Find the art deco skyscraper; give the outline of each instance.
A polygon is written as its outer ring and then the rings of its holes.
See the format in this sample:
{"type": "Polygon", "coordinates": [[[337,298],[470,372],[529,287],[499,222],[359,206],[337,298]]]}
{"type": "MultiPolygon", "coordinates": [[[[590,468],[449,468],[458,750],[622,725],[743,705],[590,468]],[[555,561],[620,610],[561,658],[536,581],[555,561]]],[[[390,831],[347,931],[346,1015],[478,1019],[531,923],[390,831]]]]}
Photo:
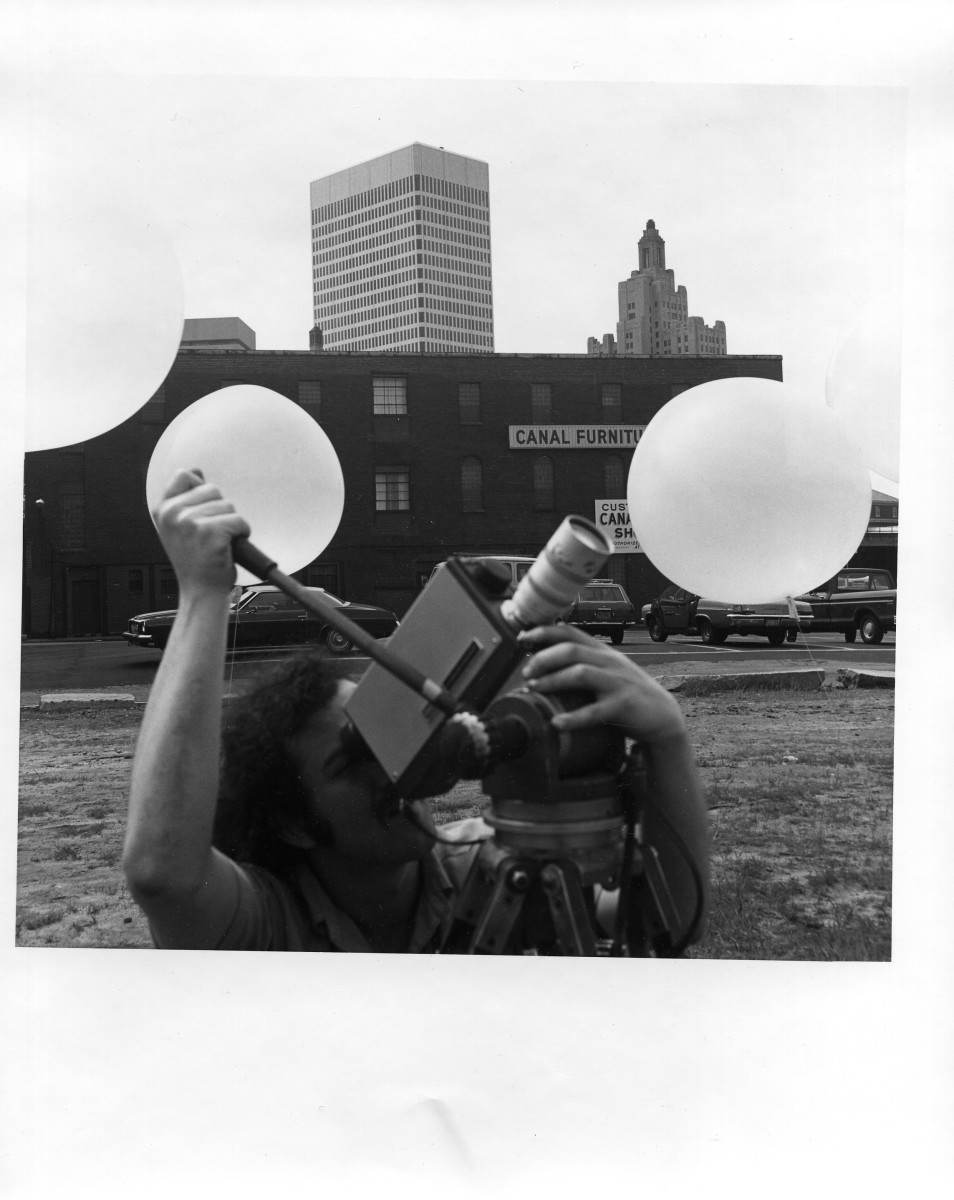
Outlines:
{"type": "Polygon", "coordinates": [[[417,143],[313,181],[310,185],[314,322],[321,330],[325,351],[490,352],[494,351],[488,165],[482,162],[417,143]]]}
{"type": "Polygon", "coordinates": [[[686,287],[675,285],[673,270],[666,267],[665,243],[650,218],[638,243],[639,268],[618,284],[618,319],[615,338],[609,333],[600,340],[588,338],[587,353],[591,355],[725,355],[727,351],[725,323],[718,319],[710,328],[700,316],[689,315],[686,287]]]}

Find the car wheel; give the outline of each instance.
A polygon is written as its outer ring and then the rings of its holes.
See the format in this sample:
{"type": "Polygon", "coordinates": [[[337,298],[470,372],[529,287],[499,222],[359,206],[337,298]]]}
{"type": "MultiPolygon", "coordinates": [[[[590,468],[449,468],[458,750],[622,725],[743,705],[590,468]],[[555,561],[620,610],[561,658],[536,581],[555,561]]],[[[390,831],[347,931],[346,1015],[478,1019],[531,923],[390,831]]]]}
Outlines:
{"type": "Polygon", "coordinates": [[[884,629],[879,619],[875,616],[870,614],[862,617],[859,623],[859,632],[863,643],[872,645],[881,643],[884,635],[884,629]]]}
{"type": "Polygon", "coordinates": [[[727,635],[724,631],[717,631],[709,620],[705,618],[700,618],[697,623],[700,636],[703,643],[709,645],[720,645],[725,642],[727,635]]]}
{"type": "Polygon", "coordinates": [[[324,644],[332,654],[341,655],[348,653],[353,647],[352,641],[344,634],[333,628],[328,628],[323,637],[324,644]]]}
{"type": "Polygon", "coordinates": [[[625,627],[622,626],[617,629],[615,629],[609,634],[612,645],[618,645],[622,644],[624,637],[625,627]]]}
{"type": "Polygon", "coordinates": [[[768,641],[771,646],[780,646],[784,644],[786,636],[786,630],[772,630],[767,635],[768,641]]]}
{"type": "Polygon", "coordinates": [[[846,643],[851,644],[855,643],[857,635],[857,630],[853,627],[844,631],[844,639],[846,643]]]}
{"type": "Polygon", "coordinates": [[[646,622],[649,635],[652,641],[659,643],[663,642],[667,639],[668,635],[657,618],[649,617],[646,622]]]}

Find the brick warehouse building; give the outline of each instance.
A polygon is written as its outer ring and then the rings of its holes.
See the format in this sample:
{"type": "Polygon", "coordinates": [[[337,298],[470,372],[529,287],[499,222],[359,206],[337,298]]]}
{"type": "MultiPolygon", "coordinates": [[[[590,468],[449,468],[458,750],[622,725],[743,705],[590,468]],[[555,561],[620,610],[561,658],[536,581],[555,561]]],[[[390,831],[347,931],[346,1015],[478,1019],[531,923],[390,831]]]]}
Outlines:
{"type": "MultiPolygon", "coordinates": [[[[297,576],[349,599],[377,603],[402,615],[419,592],[433,565],[453,552],[537,554],[566,513],[594,516],[596,501],[625,497],[626,477],[638,432],[673,395],[708,380],[736,376],[782,379],[781,356],[592,357],[587,355],[338,353],[181,348],[163,386],[139,411],[114,429],[79,445],[26,454],[24,501],[23,628],[28,636],[116,635],[134,613],[176,606],[176,585],[145,504],[145,477],[152,452],[166,425],[191,403],[221,387],[242,383],[267,387],[302,405],[320,423],[336,449],[345,476],[345,510],[336,535],[323,554],[297,576]]],[[[637,606],[651,598],[665,581],[643,553],[615,555],[606,571],[621,581],[637,606]]]]}

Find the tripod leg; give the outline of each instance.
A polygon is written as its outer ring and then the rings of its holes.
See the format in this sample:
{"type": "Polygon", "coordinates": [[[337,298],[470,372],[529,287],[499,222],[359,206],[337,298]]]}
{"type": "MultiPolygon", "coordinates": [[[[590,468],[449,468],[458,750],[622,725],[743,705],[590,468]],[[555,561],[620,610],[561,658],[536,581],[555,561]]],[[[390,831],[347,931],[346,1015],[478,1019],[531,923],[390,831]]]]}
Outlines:
{"type": "Polygon", "coordinates": [[[598,951],[589,913],[586,906],[578,871],[572,863],[549,863],[541,871],[540,880],[548,901],[558,941],[565,954],[576,956],[597,956],[598,951]]]}
{"type": "Polygon", "coordinates": [[[504,860],[497,868],[490,897],[475,927],[470,946],[470,953],[503,953],[507,950],[511,934],[520,914],[532,880],[528,870],[510,860],[504,860]]]}

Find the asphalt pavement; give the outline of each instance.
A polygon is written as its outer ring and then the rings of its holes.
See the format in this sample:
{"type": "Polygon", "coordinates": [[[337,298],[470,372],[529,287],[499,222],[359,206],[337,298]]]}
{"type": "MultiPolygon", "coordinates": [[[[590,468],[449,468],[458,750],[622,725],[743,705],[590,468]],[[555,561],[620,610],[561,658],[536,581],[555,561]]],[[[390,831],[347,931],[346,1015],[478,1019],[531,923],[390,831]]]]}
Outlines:
{"type": "MultiPolygon", "coordinates": [[[[653,643],[644,628],[629,631],[620,649],[672,691],[690,694],[742,688],[816,689],[822,686],[894,687],[895,641],[891,635],[879,646],[849,645],[838,635],[812,635],[781,647],[770,647],[764,638],[733,638],[721,646],[706,646],[696,637],[671,637],[666,643],[653,643]]],[[[21,656],[21,707],[83,707],[91,705],[141,706],[146,701],[161,657],[160,653],[129,646],[120,638],[87,638],[24,641],[21,656]]],[[[242,652],[228,658],[223,679],[224,695],[240,691],[259,663],[282,652],[242,652]]],[[[351,655],[335,660],[344,677],[358,678],[370,662],[365,656],[351,655]]]]}

